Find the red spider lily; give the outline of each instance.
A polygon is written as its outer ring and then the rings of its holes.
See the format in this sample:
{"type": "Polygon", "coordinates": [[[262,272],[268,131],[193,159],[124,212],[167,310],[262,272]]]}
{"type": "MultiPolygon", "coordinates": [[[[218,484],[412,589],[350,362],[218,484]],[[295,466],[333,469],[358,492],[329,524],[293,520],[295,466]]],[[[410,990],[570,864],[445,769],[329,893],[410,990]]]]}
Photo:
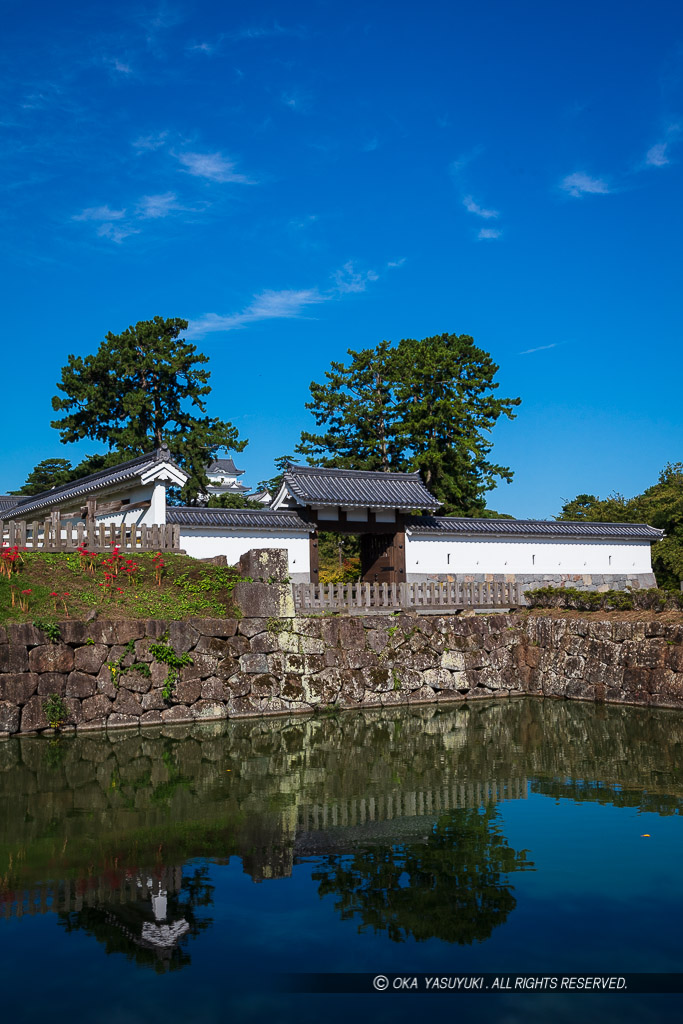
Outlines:
{"type": "Polygon", "coordinates": [[[25,590],[22,590],[19,599],[19,605],[21,610],[25,612],[29,610],[29,596],[32,592],[30,588],[25,590]]]}

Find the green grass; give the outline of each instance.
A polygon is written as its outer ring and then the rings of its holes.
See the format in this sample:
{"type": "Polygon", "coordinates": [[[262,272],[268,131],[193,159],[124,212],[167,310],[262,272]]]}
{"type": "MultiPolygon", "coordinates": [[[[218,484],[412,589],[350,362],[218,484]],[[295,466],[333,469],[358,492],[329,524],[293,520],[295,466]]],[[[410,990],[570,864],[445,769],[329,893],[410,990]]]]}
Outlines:
{"type": "Polygon", "coordinates": [[[163,552],[164,566],[160,587],[152,563],[154,552],[124,554],[138,566],[131,579],[119,572],[108,591],[104,586],[107,554],[96,558],[94,575],[85,570],[79,555],[74,553],[47,553],[27,551],[10,579],[0,576],[0,622],[31,622],[35,620],[62,621],[68,617],[81,620],[94,610],[99,618],[116,619],[154,618],[176,620],[190,616],[221,617],[235,613],[231,593],[240,576],[234,569],[203,564],[188,556],[163,552]],[[20,598],[29,603],[24,612],[19,606],[20,598]]]}

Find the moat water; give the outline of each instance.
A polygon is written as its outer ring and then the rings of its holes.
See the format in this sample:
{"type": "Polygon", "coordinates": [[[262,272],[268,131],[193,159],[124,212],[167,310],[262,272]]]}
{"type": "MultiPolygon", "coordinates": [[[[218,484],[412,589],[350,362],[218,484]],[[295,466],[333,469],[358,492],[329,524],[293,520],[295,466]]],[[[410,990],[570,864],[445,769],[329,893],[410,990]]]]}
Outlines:
{"type": "Polygon", "coordinates": [[[647,1022],[674,1018],[683,1009],[683,995],[528,993],[326,995],[288,992],[287,977],[302,972],[501,972],[582,973],[683,972],[680,926],[683,909],[683,713],[545,700],[522,700],[302,718],[243,721],[149,731],[14,739],[0,743],[0,961],[3,1019],[14,1022],[82,1020],[108,1024],[188,1022],[397,1022],[428,1014],[468,1021],[647,1022]]]}

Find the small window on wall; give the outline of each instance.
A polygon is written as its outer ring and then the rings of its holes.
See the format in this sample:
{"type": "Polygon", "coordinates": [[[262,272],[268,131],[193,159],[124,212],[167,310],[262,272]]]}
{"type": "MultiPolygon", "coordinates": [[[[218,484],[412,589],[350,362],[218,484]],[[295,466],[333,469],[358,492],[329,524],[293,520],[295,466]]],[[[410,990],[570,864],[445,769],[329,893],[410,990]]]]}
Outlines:
{"type": "Polygon", "coordinates": [[[450,564],[450,561],[451,557],[450,553],[447,553],[447,564],[451,565],[450,564]]]}
{"type": "Polygon", "coordinates": [[[612,562],[612,557],[610,554],[608,557],[608,565],[611,566],[612,562]]]}
{"type": "Polygon", "coordinates": [[[535,554],[532,554],[531,559],[532,561],[532,565],[535,565],[535,554]]]}

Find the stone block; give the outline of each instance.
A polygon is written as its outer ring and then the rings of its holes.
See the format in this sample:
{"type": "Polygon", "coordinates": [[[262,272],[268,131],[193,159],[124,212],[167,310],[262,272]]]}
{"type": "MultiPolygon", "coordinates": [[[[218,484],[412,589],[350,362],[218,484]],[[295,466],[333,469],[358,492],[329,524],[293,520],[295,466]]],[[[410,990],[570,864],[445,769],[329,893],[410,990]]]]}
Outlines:
{"type": "Polygon", "coordinates": [[[413,691],[406,696],[409,703],[431,702],[435,700],[436,695],[434,690],[430,686],[424,685],[417,690],[413,691]]]}
{"type": "Polygon", "coordinates": [[[8,642],[12,645],[38,646],[45,643],[45,637],[42,631],[31,624],[27,623],[8,623],[6,627],[6,637],[8,642]]]}
{"type": "Polygon", "coordinates": [[[265,583],[285,583],[289,578],[289,564],[288,553],[286,549],[266,548],[262,549],[251,549],[240,557],[237,567],[240,574],[253,580],[265,583]]]}
{"type": "Polygon", "coordinates": [[[303,701],[303,685],[301,676],[291,675],[286,675],[281,685],[281,697],[288,701],[303,701]]]}
{"type": "Polygon", "coordinates": [[[30,732],[48,728],[48,722],[43,709],[44,697],[33,696],[24,706],[21,713],[21,732],[30,732]]]}
{"type": "Polygon", "coordinates": [[[225,705],[220,702],[202,699],[192,705],[190,709],[193,716],[196,720],[217,720],[227,718],[227,709],[225,705]]]}
{"type": "Polygon", "coordinates": [[[29,667],[32,672],[70,672],[74,665],[74,653],[71,647],[65,644],[58,643],[38,646],[33,648],[29,653],[29,667]]]}
{"type": "Polygon", "coordinates": [[[189,722],[194,720],[189,707],[181,704],[167,709],[161,712],[162,721],[164,724],[178,722],[189,722]]]}
{"type": "Polygon", "coordinates": [[[87,722],[98,720],[105,720],[111,712],[112,707],[112,703],[110,699],[104,695],[100,694],[84,699],[81,704],[82,716],[82,721],[87,722]]]}
{"type": "Polygon", "coordinates": [[[146,712],[141,716],[139,721],[141,726],[150,726],[159,725],[163,723],[162,713],[158,710],[151,710],[146,712]]]}
{"type": "Polygon", "coordinates": [[[80,671],[89,673],[96,676],[107,658],[108,654],[108,649],[106,645],[102,644],[93,644],[76,648],[74,652],[74,669],[80,671]]]}
{"type": "Polygon", "coordinates": [[[189,705],[194,703],[201,697],[201,679],[196,678],[189,680],[182,680],[176,683],[172,695],[170,699],[173,704],[185,704],[189,705]]]}
{"type": "Polygon", "coordinates": [[[268,674],[262,674],[260,675],[252,675],[250,691],[252,696],[259,697],[267,697],[279,695],[280,685],[275,676],[268,674]]]}
{"type": "Polygon", "coordinates": [[[37,691],[38,695],[46,696],[54,693],[60,696],[65,696],[66,690],[67,674],[54,672],[40,674],[37,691]]]}
{"type": "MultiPolygon", "coordinates": [[[[277,638],[274,634],[266,632],[254,636],[251,641],[251,653],[272,653],[279,650],[277,638]]],[[[306,639],[302,637],[302,641],[306,639]]]]}
{"type": "Polygon", "coordinates": [[[226,639],[201,635],[195,647],[195,653],[212,655],[221,659],[231,656],[232,653],[230,645],[226,639]]]}
{"type": "Polygon", "coordinates": [[[169,642],[177,654],[181,654],[194,648],[200,638],[200,633],[189,621],[181,620],[171,622],[168,632],[169,638],[169,642]]]}
{"type": "Polygon", "coordinates": [[[9,644],[2,644],[0,647],[0,673],[17,672],[25,672],[29,670],[28,651],[25,645],[9,644]]]}
{"type": "Polygon", "coordinates": [[[239,672],[229,678],[227,682],[231,691],[232,697],[239,697],[246,696],[250,691],[253,676],[239,672]]]}
{"type": "Polygon", "coordinates": [[[444,668],[427,669],[423,674],[423,683],[435,690],[439,690],[443,688],[450,688],[452,684],[452,680],[450,671],[444,668]]]}
{"type": "Polygon", "coordinates": [[[238,620],[227,618],[223,619],[194,617],[188,620],[200,634],[212,637],[229,637],[234,636],[237,631],[238,624],[238,620]]]}
{"type": "MultiPolygon", "coordinates": [[[[122,678],[125,682],[125,687],[129,690],[139,693],[146,693],[151,688],[153,681],[152,679],[151,666],[149,674],[135,670],[128,670],[122,678]]],[[[166,669],[168,666],[162,666],[166,669]]]]}
{"type": "Polygon", "coordinates": [[[225,701],[229,700],[233,695],[226,681],[216,676],[208,679],[203,682],[201,688],[201,700],[225,701]]]}
{"type": "Polygon", "coordinates": [[[97,687],[97,682],[95,677],[84,672],[74,670],[68,676],[66,686],[66,696],[76,698],[86,698],[91,697],[96,693],[97,687]]]}
{"type": "Polygon", "coordinates": [[[269,583],[237,583],[232,592],[233,600],[242,613],[244,619],[282,617],[293,618],[295,614],[294,603],[291,586],[287,584],[269,583]]]}
{"type": "Polygon", "coordinates": [[[458,650],[453,650],[447,649],[442,653],[440,661],[440,667],[452,671],[463,671],[465,668],[465,656],[463,652],[458,650]]]}
{"type": "Polygon", "coordinates": [[[112,707],[112,712],[116,715],[130,716],[139,717],[142,712],[141,702],[139,697],[127,690],[120,687],[112,707]]]}
{"type": "Polygon", "coordinates": [[[12,734],[19,731],[20,719],[20,711],[19,707],[9,701],[0,701],[0,732],[12,734]]]}
{"type": "Polygon", "coordinates": [[[37,691],[39,683],[39,676],[33,672],[7,673],[0,676],[0,700],[10,701],[14,704],[25,704],[37,691]]]}
{"type": "MultiPolygon", "coordinates": [[[[238,624],[238,631],[239,635],[250,639],[259,634],[268,631],[268,619],[263,617],[255,616],[257,617],[246,617],[240,620],[238,624]]],[[[286,631],[291,631],[291,619],[278,620],[278,623],[286,625],[286,631]]],[[[273,635],[284,630],[280,628],[273,631],[273,635]]]]}
{"type": "Polygon", "coordinates": [[[163,696],[163,691],[159,688],[155,688],[142,695],[141,700],[141,707],[144,712],[152,710],[163,710],[167,708],[167,703],[163,696]]]}
{"type": "Polygon", "coordinates": [[[139,717],[122,713],[112,713],[106,721],[106,729],[113,729],[135,727],[139,727],[139,717]]]}
{"type": "Polygon", "coordinates": [[[268,672],[268,662],[265,654],[255,654],[249,653],[240,656],[239,661],[240,671],[246,673],[256,673],[260,674],[268,672]]]}
{"type": "Polygon", "coordinates": [[[228,717],[253,717],[261,714],[265,701],[263,698],[253,698],[248,696],[234,697],[228,704],[228,717]]]}

